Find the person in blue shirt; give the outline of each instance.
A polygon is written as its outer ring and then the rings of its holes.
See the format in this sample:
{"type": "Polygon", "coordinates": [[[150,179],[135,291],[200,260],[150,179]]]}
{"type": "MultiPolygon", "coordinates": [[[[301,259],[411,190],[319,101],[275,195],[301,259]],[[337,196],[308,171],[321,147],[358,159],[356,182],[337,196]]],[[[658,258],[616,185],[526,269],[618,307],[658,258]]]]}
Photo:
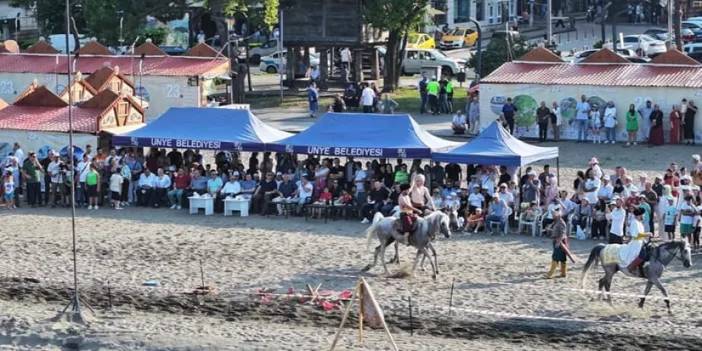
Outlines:
{"type": "Polygon", "coordinates": [[[315,82],[311,82],[308,88],[308,98],[310,117],[315,119],[318,108],[319,93],[316,86],[315,82]]]}
{"type": "Polygon", "coordinates": [[[420,108],[420,114],[424,114],[427,112],[426,109],[427,104],[428,100],[427,88],[428,80],[425,74],[422,74],[422,79],[419,81],[418,86],[421,101],[420,108]]]}
{"type": "Polygon", "coordinates": [[[515,115],[518,110],[516,106],[513,103],[511,98],[507,98],[507,102],[503,105],[502,110],[502,116],[507,124],[511,135],[514,133],[515,123],[515,115]]]}

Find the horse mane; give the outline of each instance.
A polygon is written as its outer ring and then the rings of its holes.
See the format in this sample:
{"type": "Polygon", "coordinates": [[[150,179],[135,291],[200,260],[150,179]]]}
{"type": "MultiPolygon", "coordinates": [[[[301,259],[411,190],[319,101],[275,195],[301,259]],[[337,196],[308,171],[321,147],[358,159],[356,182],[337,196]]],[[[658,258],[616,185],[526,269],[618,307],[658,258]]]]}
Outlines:
{"type": "Polygon", "coordinates": [[[428,234],[432,236],[434,236],[438,233],[440,232],[441,221],[443,220],[444,216],[446,216],[443,212],[439,211],[435,211],[430,214],[424,218],[427,222],[429,226],[429,229],[428,234]]]}

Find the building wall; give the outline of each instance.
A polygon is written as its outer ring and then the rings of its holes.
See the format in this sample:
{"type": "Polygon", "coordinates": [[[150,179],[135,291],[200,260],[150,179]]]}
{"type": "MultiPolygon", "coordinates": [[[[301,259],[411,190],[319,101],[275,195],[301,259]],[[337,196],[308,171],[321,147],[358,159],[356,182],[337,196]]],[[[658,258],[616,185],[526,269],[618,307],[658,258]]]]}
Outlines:
{"type": "MultiPolygon", "coordinates": [[[[500,84],[480,83],[480,96],[481,128],[485,128],[498,118],[503,104],[507,97],[511,97],[519,109],[516,118],[516,136],[538,137],[538,127],[536,123],[536,110],[541,101],[545,101],[549,108],[555,100],[560,104],[564,121],[561,128],[561,138],[569,140],[577,140],[577,131],[574,125],[568,123],[575,115],[574,108],[581,95],[585,94],[591,104],[609,101],[614,101],[617,111],[618,122],[617,131],[617,140],[626,141],[625,120],[625,115],[629,105],[633,103],[637,108],[645,104],[645,100],[650,100],[655,104],[659,104],[664,114],[665,139],[668,143],[670,123],[669,117],[673,104],[679,104],[683,98],[702,104],[702,89],[680,88],[607,87],[595,86],[554,86],[519,84],[500,84]]],[[[696,115],[695,126],[695,134],[697,142],[702,141],[702,111],[696,115]]],[[[549,139],[553,136],[549,130],[549,139]]],[[[639,139],[643,136],[640,131],[639,139]]]]}
{"type": "Polygon", "coordinates": [[[447,3],[447,23],[451,26],[463,26],[468,25],[467,17],[474,18],[483,26],[488,26],[497,25],[503,23],[502,18],[503,3],[505,4],[509,13],[509,18],[512,19],[517,15],[517,0],[449,0],[447,3]]]}
{"type": "MultiPolygon", "coordinates": [[[[164,76],[145,76],[141,78],[135,77],[134,85],[138,87],[143,84],[149,104],[146,114],[147,121],[154,120],[164,113],[169,107],[196,107],[200,106],[199,86],[188,86],[188,77],[164,76]]],[[[0,98],[10,103],[36,79],[39,84],[45,85],[57,94],[63,92],[66,82],[66,75],[25,73],[1,73],[0,78],[0,98]]]]}

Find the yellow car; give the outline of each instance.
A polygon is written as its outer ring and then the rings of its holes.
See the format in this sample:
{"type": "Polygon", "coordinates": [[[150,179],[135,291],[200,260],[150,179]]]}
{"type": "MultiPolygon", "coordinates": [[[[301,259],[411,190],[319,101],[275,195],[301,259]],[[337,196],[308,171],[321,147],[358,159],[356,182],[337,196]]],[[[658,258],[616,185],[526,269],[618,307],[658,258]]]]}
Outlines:
{"type": "Polygon", "coordinates": [[[478,39],[478,34],[475,30],[468,28],[457,28],[442,36],[440,43],[440,49],[452,49],[465,47],[469,47],[474,45],[478,39]]]}
{"type": "Polygon", "coordinates": [[[408,39],[406,47],[413,49],[433,49],[437,46],[433,37],[427,34],[421,33],[409,33],[408,39]]]}

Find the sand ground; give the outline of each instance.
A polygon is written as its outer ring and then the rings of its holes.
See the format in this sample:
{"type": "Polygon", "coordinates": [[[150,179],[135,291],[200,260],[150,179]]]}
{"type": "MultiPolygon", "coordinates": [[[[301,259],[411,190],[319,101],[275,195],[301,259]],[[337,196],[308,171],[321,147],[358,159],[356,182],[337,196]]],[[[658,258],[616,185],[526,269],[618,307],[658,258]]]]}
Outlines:
{"type": "MultiPolygon", "coordinates": [[[[354,222],[252,217],[190,216],[184,211],[142,209],[79,211],[77,220],[79,276],[84,297],[96,310],[96,319],[86,328],[48,320],[61,309],[71,285],[70,215],[65,209],[24,209],[0,212],[0,345],[0,350],[30,349],[205,350],[312,350],[328,348],[342,311],[324,312],[315,306],[293,303],[282,297],[264,305],[255,291],[267,287],[285,294],[290,287],[299,292],[307,283],[337,292],[352,288],[363,267],[372,259],[363,232],[367,226],[354,222]],[[197,299],[183,293],[199,285],[201,260],[206,283],[218,287],[219,295],[197,299]],[[158,279],[160,287],[143,287],[144,280],[158,279]]],[[[550,259],[550,240],[516,235],[501,237],[459,234],[437,241],[440,275],[436,282],[419,269],[415,278],[387,278],[378,266],[363,276],[369,281],[402,350],[459,350],[642,349],[702,349],[702,273],[698,263],[686,270],[678,261],[670,266],[663,279],[673,299],[673,315],[668,315],[662,300],[650,299],[643,310],[636,308],[636,296],[615,296],[613,306],[594,300],[594,295],[580,290],[580,270],[594,241],[574,241],[571,247],[581,262],[571,266],[569,278],[550,280],[542,279],[550,259]],[[414,305],[411,337],[407,299],[411,296],[414,305]],[[447,307],[453,282],[453,315],[449,317],[447,307]]],[[[561,176],[565,187],[591,156],[598,156],[606,170],[623,164],[636,174],[658,174],[673,160],[687,166],[696,147],[624,148],[620,146],[561,143],[561,176]]],[[[352,325],[344,330],[340,349],[389,349],[382,332],[368,330],[363,346],[358,344],[352,325]]],[[[639,295],[644,289],[643,281],[617,276],[613,288],[616,293],[639,295]]],[[[390,265],[392,272],[400,271],[413,256],[409,249],[401,248],[402,266],[390,265]]],[[[595,289],[596,271],[586,282],[587,289],[595,289]]]]}

